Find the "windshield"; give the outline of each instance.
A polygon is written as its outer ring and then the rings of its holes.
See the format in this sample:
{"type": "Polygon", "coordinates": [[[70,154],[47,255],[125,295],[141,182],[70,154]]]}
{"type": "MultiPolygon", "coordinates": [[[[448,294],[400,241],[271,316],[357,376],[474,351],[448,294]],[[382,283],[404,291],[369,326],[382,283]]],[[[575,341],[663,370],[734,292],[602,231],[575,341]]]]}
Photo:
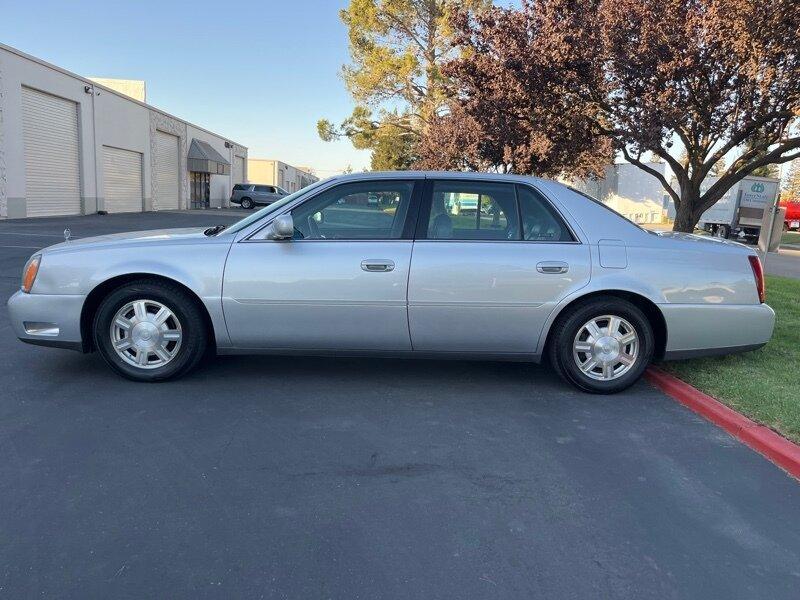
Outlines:
{"type": "Polygon", "coordinates": [[[298,191],[286,196],[275,202],[266,206],[245,218],[238,221],[227,228],[222,233],[226,234],[235,233],[263,218],[274,211],[278,210],[301,196],[306,194],[323,185],[328,183],[329,179],[315,183],[298,191]]]}

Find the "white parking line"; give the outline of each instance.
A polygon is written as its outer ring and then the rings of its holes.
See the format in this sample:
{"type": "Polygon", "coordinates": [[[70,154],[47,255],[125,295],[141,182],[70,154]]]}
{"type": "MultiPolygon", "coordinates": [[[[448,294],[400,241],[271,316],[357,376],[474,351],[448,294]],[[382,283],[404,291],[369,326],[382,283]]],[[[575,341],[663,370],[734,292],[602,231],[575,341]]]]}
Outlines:
{"type": "Polygon", "coordinates": [[[44,248],[41,246],[33,246],[13,245],[0,245],[0,248],[20,248],[33,249],[38,250],[44,248]]]}
{"type": "MultiPolygon", "coordinates": [[[[28,236],[43,237],[58,238],[63,239],[64,237],[63,235],[55,234],[28,233],[22,232],[0,232],[0,235],[17,236],[28,236]]],[[[71,240],[80,239],[79,237],[70,237],[71,240]]]]}
{"type": "Polygon", "coordinates": [[[0,235],[13,235],[30,236],[53,237],[63,237],[56,234],[29,233],[25,232],[0,232],[0,235]]]}

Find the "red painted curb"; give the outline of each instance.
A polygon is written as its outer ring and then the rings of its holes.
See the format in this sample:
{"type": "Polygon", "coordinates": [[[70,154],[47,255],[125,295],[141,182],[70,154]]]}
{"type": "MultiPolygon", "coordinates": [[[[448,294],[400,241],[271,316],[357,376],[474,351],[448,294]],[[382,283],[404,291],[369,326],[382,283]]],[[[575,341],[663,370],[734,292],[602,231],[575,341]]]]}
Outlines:
{"type": "Polygon", "coordinates": [[[754,450],[758,452],[796,478],[800,479],[800,447],[766,427],[753,421],[685,382],[658,368],[650,366],[645,375],[649,382],[679,402],[726,431],[754,450]]]}

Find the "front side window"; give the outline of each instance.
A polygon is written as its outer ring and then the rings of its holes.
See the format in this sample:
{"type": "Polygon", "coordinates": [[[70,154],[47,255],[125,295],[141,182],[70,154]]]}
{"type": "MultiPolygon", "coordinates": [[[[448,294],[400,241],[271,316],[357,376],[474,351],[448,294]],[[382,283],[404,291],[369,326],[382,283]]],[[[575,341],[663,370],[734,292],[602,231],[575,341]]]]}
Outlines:
{"type": "Polygon", "coordinates": [[[434,181],[431,197],[431,208],[428,222],[427,239],[478,240],[520,240],[515,190],[513,184],[503,184],[476,182],[463,182],[457,181],[434,181]]]}
{"type": "Polygon", "coordinates": [[[414,181],[370,181],[345,184],[332,188],[310,199],[292,211],[295,230],[295,239],[398,239],[402,237],[403,229],[414,186],[414,181]]]}
{"type": "Polygon", "coordinates": [[[254,191],[259,192],[266,193],[270,191],[270,187],[263,185],[257,185],[254,187],[254,191]]]}

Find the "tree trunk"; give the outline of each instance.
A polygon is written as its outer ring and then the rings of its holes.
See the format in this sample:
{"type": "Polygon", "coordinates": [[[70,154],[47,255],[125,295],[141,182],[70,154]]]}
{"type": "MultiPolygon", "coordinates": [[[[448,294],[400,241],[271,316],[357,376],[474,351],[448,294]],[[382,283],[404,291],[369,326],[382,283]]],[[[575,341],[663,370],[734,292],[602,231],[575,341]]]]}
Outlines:
{"type": "Polygon", "coordinates": [[[680,196],[681,200],[679,204],[676,204],[676,214],[673,231],[679,232],[692,233],[702,213],[697,213],[696,208],[700,203],[700,189],[691,189],[691,186],[681,186],[680,196]]]}

